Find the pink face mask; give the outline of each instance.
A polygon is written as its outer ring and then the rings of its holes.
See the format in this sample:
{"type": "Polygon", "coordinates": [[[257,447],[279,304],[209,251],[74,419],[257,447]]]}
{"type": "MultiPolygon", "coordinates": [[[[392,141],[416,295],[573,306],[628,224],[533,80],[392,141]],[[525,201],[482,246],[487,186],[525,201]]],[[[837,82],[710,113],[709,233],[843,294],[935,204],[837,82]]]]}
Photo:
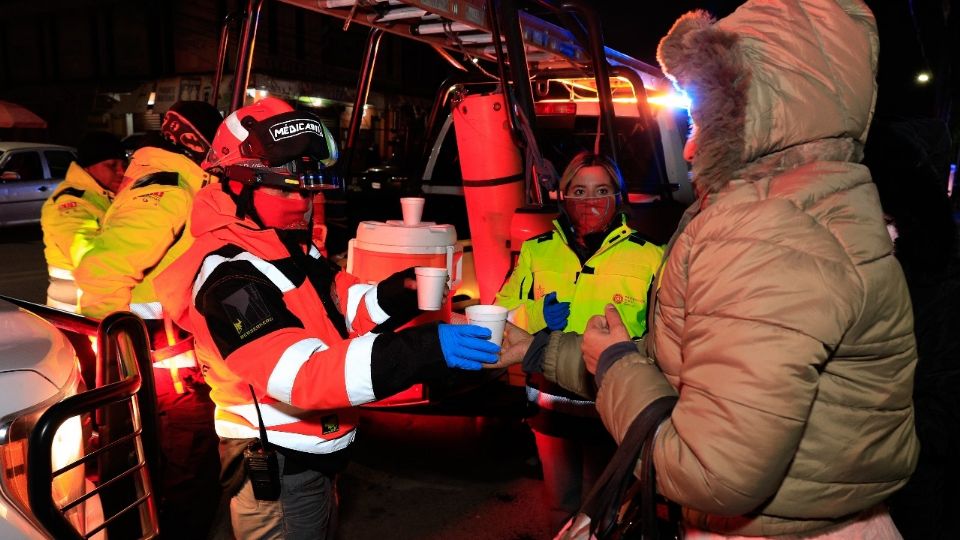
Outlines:
{"type": "Polygon", "coordinates": [[[576,198],[568,197],[563,201],[566,212],[577,234],[581,238],[588,234],[605,231],[616,214],[616,198],[612,195],[596,197],[580,197],[576,198]]]}

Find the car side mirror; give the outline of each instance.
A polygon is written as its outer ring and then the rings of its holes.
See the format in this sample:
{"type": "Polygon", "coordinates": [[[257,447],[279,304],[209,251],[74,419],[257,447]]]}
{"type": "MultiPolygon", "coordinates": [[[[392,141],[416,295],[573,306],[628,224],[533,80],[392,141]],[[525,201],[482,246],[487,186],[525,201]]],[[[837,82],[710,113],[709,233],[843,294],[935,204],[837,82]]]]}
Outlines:
{"type": "Polygon", "coordinates": [[[15,171],[5,171],[0,174],[0,180],[5,181],[11,181],[20,180],[21,178],[20,174],[15,171]]]}

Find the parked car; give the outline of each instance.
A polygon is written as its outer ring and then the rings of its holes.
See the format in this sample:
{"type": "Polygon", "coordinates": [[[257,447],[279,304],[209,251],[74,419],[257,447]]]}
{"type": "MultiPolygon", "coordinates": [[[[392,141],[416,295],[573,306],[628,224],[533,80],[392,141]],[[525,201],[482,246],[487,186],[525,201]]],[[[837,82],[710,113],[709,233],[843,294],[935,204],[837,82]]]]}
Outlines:
{"type": "Polygon", "coordinates": [[[76,157],[76,149],[67,146],[22,142],[0,142],[0,226],[39,223],[42,204],[64,178],[69,165],[76,157]]]}

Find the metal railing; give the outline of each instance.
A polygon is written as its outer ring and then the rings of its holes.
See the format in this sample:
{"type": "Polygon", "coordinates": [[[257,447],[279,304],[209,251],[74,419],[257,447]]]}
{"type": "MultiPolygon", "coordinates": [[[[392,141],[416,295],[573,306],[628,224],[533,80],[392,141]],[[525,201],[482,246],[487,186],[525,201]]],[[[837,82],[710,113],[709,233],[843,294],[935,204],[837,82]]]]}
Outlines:
{"type": "Polygon", "coordinates": [[[30,436],[27,468],[29,504],[32,512],[51,535],[58,539],[91,538],[106,529],[111,537],[133,538],[138,533],[140,538],[154,538],[158,536],[157,502],[150,471],[156,471],[159,463],[155,393],[146,327],[140,318],[128,312],[117,312],[100,321],[98,336],[98,372],[103,374],[103,385],[60,401],[43,413],[30,436]],[[70,418],[95,413],[100,436],[100,446],[73,462],[53,471],[52,461],[54,440],[60,426],[70,418]],[[55,478],[95,459],[99,476],[99,485],[76,499],[62,505],[54,501],[51,486],[55,478]],[[100,497],[105,513],[104,521],[81,534],[66,517],[66,513],[95,496],[100,497]]]}

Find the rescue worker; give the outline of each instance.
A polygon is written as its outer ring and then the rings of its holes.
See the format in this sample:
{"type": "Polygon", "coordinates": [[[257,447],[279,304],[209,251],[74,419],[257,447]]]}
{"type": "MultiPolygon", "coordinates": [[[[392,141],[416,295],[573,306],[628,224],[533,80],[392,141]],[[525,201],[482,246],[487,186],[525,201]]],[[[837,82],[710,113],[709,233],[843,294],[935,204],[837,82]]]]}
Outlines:
{"type": "Polygon", "coordinates": [[[487,341],[490,331],[474,325],[428,325],[392,332],[384,330],[407,322],[418,314],[412,268],[395,274],[377,284],[365,284],[322,257],[310,240],[310,190],[321,182],[337,154],[333,138],[315,115],[293,109],[278,98],[267,98],[230,114],[217,132],[204,167],[221,179],[198,193],[190,226],[196,242],[156,280],[159,297],[176,322],[195,336],[197,353],[216,405],[216,430],[220,437],[222,481],[229,503],[230,521],[236,538],[321,538],[332,536],[336,509],[334,475],[345,466],[358,421],[356,406],[389,396],[415,383],[446,376],[448,367],[476,370],[484,363],[495,363],[500,347],[487,341]]]}
{"type": "Polygon", "coordinates": [[[125,149],[118,137],[106,132],[90,132],[78,144],[76,161],[70,164],[65,177],[42,206],[41,215],[45,257],[48,267],[49,281],[46,305],[74,313],[78,312],[78,291],[74,278],[74,270],[82,257],[92,246],[92,240],[99,232],[103,218],[122,181],[126,163],[125,149]]]}
{"type": "MultiPolygon", "coordinates": [[[[616,164],[607,157],[584,151],[573,157],[561,176],[559,184],[560,213],[553,230],[524,242],[514,270],[496,297],[496,303],[512,310],[511,321],[531,333],[546,329],[582,333],[590,316],[602,313],[605,304],[613,302],[626,321],[632,338],[645,334],[647,289],[662,260],[663,248],[647,241],[627,225],[622,206],[623,179],[616,164]]],[[[593,402],[581,398],[546,380],[541,373],[530,373],[527,386],[528,399],[537,405],[537,413],[527,420],[534,432],[543,472],[552,530],[557,531],[576,511],[614,452],[615,444],[600,422],[593,402]]],[[[550,332],[542,332],[533,350],[543,352],[550,332]]]]}
{"type": "Polygon", "coordinates": [[[116,310],[129,310],[144,319],[153,341],[154,378],[156,383],[163,467],[160,473],[160,530],[165,537],[201,537],[212,521],[219,496],[217,440],[213,427],[213,405],[192,351],[192,341],[174,329],[169,319],[164,324],[164,313],[154,291],[153,278],[186,250],[192,240],[187,228],[194,195],[209,178],[199,165],[222,118],[217,110],[205,102],[180,100],[165,113],[161,129],[162,140],[134,151],[117,196],[104,217],[102,228],[76,269],[77,284],[81,290],[80,309],[85,316],[101,318],[116,310]]]}

